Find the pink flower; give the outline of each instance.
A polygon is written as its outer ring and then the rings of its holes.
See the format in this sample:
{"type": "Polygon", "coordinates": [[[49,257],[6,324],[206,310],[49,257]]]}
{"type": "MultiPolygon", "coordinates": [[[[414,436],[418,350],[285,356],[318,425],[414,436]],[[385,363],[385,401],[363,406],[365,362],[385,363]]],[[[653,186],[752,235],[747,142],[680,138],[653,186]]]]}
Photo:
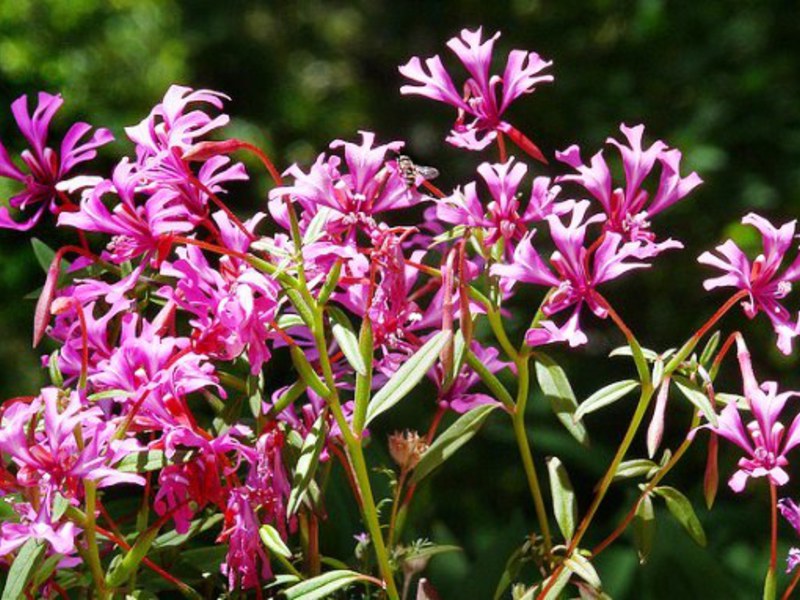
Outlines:
{"type": "Polygon", "coordinates": [[[698,258],[698,262],[717,268],[726,273],[721,276],[705,280],[703,285],[707,291],[720,287],[732,287],[749,292],[749,300],[742,304],[746,315],[752,320],[761,310],[768,316],[778,337],[777,345],[781,352],[787,355],[791,353],[793,340],[800,330],[800,314],[795,322],[790,313],[780,302],[792,290],[792,282],[800,278],[800,257],[796,258],[782,273],[778,274],[785,255],[794,239],[796,221],[787,222],[778,229],[758,215],[751,213],[741,219],[743,223],[755,226],[761,234],[763,251],[752,263],[735,243],[729,240],[716,248],[717,254],[705,252],[698,258]]]}
{"type": "MultiPolygon", "coordinates": [[[[788,498],[783,498],[778,502],[778,506],[782,514],[794,529],[796,533],[800,535],[800,507],[792,500],[788,498]]],[[[794,570],[800,563],[800,548],[794,547],[789,550],[787,558],[787,567],[786,572],[788,573],[794,570]]]]}
{"type": "Polygon", "coordinates": [[[357,144],[337,139],[329,145],[331,149],[344,149],[344,166],[339,156],[321,154],[306,174],[297,165],[293,165],[283,174],[294,178],[294,184],[275,188],[270,191],[270,211],[275,219],[288,230],[289,226],[284,200],[285,196],[300,204],[305,214],[304,226],[324,207],[333,213],[325,220],[329,229],[335,232],[352,229],[355,224],[369,229],[375,226],[373,216],[382,212],[406,208],[422,201],[422,195],[413,188],[408,186],[395,161],[389,161],[388,153],[401,151],[404,143],[396,141],[374,147],[375,133],[361,131],[362,143],[357,144]]]}
{"type": "Polygon", "coordinates": [[[114,236],[108,246],[109,258],[115,262],[120,263],[144,254],[156,260],[162,245],[172,235],[189,232],[195,227],[192,212],[168,189],[160,189],[141,202],[137,200],[137,188],[142,182],[135,165],[124,159],[114,170],[112,180],[104,180],[84,191],[78,212],[62,213],[57,224],[73,227],[80,230],[104,233],[114,236]],[[120,199],[111,211],[106,207],[103,200],[106,195],[120,199]]]}
{"type": "Polygon", "coordinates": [[[681,177],[679,173],[681,154],[677,149],[669,149],[660,139],[646,149],[642,149],[643,125],[628,127],[622,123],[620,129],[627,139],[628,145],[609,137],[607,143],[617,147],[622,158],[625,176],[625,188],[613,188],[611,173],[601,150],[594,155],[589,166],[584,164],[577,145],[571,146],[564,151],[555,153],[557,158],[577,170],[578,174],[559,176],[557,182],[576,182],[601,203],[607,216],[604,230],[620,234],[625,241],[642,241],[641,258],[652,257],[666,249],[683,247],[681,243],[671,239],[661,242],[655,242],[655,235],[650,229],[650,219],[657,214],[683,198],[703,181],[694,171],[686,177],[681,177]],[[660,163],[660,179],[654,195],[643,187],[645,181],[653,170],[657,162],[660,163]]]}
{"type": "Polygon", "coordinates": [[[546,177],[538,177],[534,180],[529,201],[525,211],[520,214],[519,189],[522,179],[527,172],[527,165],[514,161],[513,156],[506,163],[500,164],[482,163],[477,170],[485,182],[492,200],[485,207],[479,198],[476,183],[470,183],[450,196],[437,201],[436,216],[441,220],[452,224],[486,228],[488,235],[484,240],[489,248],[500,239],[504,239],[509,256],[513,251],[513,243],[523,237],[529,223],[542,220],[551,214],[562,215],[569,211],[574,203],[570,201],[556,202],[561,187],[550,185],[550,179],[546,177]]]}
{"type": "Polygon", "coordinates": [[[778,393],[776,382],[765,382],[759,386],[753,372],[748,351],[742,339],[737,337],[738,356],[742,375],[745,399],[754,418],[745,427],[738,408],[734,402],[729,403],[720,414],[717,427],[711,424],[704,426],[740,447],[747,455],[738,461],[739,468],[729,480],[730,487],[737,493],[743,490],[749,477],[767,477],[772,484],[782,486],[790,479],[784,468],[789,464],[785,454],[800,443],[800,414],[795,417],[787,429],[780,420],[781,414],[789,398],[800,395],[797,391],[778,393]]]}
{"type": "Polygon", "coordinates": [[[570,221],[567,225],[555,214],[546,217],[552,238],[557,250],[548,259],[555,273],[549,268],[531,243],[535,230],[526,235],[517,247],[510,264],[497,264],[492,267],[491,273],[504,279],[506,284],[518,281],[553,288],[543,307],[543,313],[548,317],[574,306],[573,312],[564,325],[559,327],[551,321],[542,321],[537,328],[528,329],[525,341],[532,346],[555,342],[567,342],[573,347],[587,342],[587,338],[579,326],[579,314],[584,303],[597,317],[604,318],[608,315],[605,303],[595,288],[602,283],[612,280],[633,269],[649,267],[646,263],[631,260],[639,258],[640,243],[636,242],[623,243],[622,236],[609,231],[591,254],[584,244],[588,225],[604,222],[605,216],[597,215],[585,218],[589,201],[580,201],[574,205],[570,221]]]}
{"type": "Polygon", "coordinates": [[[29,503],[17,503],[13,507],[19,518],[19,522],[5,521],[0,526],[0,556],[5,556],[25,544],[28,540],[33,539],[45,542],[49,545],[53,553],[69,556],[76,552],[75,540],[80,531],[72,521],[61,522],[60,518],[53,519],[53,494],[40,498],[40,507],[37,513],[29,503]]]}
{"type": "Polygon", "coordinates": [[[106,129],[97,129],[89,140],[80,141],[91,131],[91,126],[81,122],[72,125],[63,139],[58,153],[46,145],[51,120],[63,103],[62,96],[39,92],[37,109],[30,115],[27,96],[22,96],[12,103],[11,108],[18,127],[30,144],[30,148],[22,152],[21,157],[27,169],[27,173],[14,164],[6,148],[0,142],[0,176],[18,181],[24,185],[24,189],[9,200],[9,206],[24,212],[33,209],[34,213],[21,222],[11,219],[8,208],[0,205],[0,227],[23,231],[27,231],[37,224],[46,208],[53,213],[59,213],[58,193],[56,187],[76,165],[94,159],[97,148],[113,140],[112,134],[106,129]]]}
{"type": "Polygon", "coordinates": [[[419,57],[412,57],[408,63],[398,68],[400,73],[415,83],[401,86],[401,94],[417,94],[458,108],[458,117],[447,141],[455,146],[471,150],[482,150],[495,140],[498,132],[508,133],[512,138],[518,136],[530,145],[526,150],[540,160],[545,159],[534,145],[508,123],[502,120],[503,114],[514,100],[523,95],[532,93],[538,84],[553,81],[553,75],[540,73],[553,64],[543,60],[537,53],[513,50],[509,53],[503,76],[490,74],[494,43],[500,36],[500,32],[482,42],[482,27],[474,31],[463,29],[459,37],[454,37],[446,44],[457,56],[470,75],[463,85],[463,96],[457,89],[438,55],[427,59],[424,68],[419,57]]]}

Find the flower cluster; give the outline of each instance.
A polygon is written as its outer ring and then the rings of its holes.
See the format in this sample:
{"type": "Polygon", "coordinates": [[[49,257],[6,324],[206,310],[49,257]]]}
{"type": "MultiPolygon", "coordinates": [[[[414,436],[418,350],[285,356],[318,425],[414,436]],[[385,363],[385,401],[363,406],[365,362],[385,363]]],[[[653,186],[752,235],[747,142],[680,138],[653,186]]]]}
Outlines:
{"type": "MultiPolygon", "coordinates": [[[[604,295],[605,284],[654,265],[664,251],[684,247],[679,240],[657,237],[652,221],[702,183],[696,172],[681,176],[681,152],[658,140],[646,145],[644,125],[619,126],[625,141],[607,139],[620,156],[622,181],[616,182],[601,149],[585,164],[577,144],[555,154],[553,172],[543,172],[547,154],[506,119],[510,105],[552,79],[550,62],[522,49],[509,52],[501,75],[491,75],[498,33],[485,39],[479,27],[447,42],[468,73],[460,93],[440,58],[413,58],[399,70],[410,82],[399,90],[451,105],[459,112],[447,142],[475,152],[496,144],[501,160],[478,162],[474,176],[442,193],[404,153],[405,143],[362,130],[356,140],[336,140],[309,166],[291,165],[280,174],[269,157],[246,141],[225,138],[224,93],[173,86],[144,120],[125,131],[132,148],[105,176],[75,173],[112,135],[79,122],[67,131],[58,152],[47,146],[50,123],[63,100],[42,92],[31,116],[25,96],[11,110],[29,146],[16,164],[0,143],[0,175],[18,181],[22,190],[0,209],[0,226],[24,231],[37,225],[46,209],[57,215],[57,226],[74,233],[78,242],[56,251],[36,310],[34,340],[50,344],[41,361],[52,382],[34,398],[12,398],[0,411],[0,491],[13,516],[0,526],[0,558],[15,559],[30,540],[60,567],[86,567],[99,598],[127,591],[141,563],[186,593],[189,587],[143,554],[205,534],[225,551],[216,564],[221,588],[262,591],[281,582],[309,586],[295,565],[301,561],[311,576],[321,572],[319,525],[329,517],[325,494],[330,477],[344,472],[369,532],[358,535],[357,559],[372,544],[381,579],[344,570],[340,580],[379,583],[391,599],[399,598],[393,571],[402,562],[406,588],[427,562],[424,543],[401,545],[397,534],[418,483],[469,439],[495,408],[511,418],[543,533],[537,551],[549,590],[568,561],[556,560],[524,423],[532,360],[547,370],[554,368],[537,351],[546,344],[584,345],[589,339],[585,313],[613,320],[627,340],[641,379],[640,419],[656,387],[660,390],[649,447],[654,454],[660,443],[671,381],[712,385],[707,364],[689,357],[698,341],[739,298],[750,318],[763,310],[773,322],[781,352],[789,353],[800,328],[781,303],[800,274],[798,259],[781,272],[781,264],[795,234],[794,221],[778,229],[756,214],[744,218],[762,234],[764,251],[753,262],[730,240],[698,260],[725,273],[704,283],[706,288],[735,287],[735,297],[673,357],[645,352],[604,295]],[[382,524],[363,451],[374,419],[401,401],[419,383],[432,391],[417,412],[433,414],[426,436],[410,430],[390,436],[392,506],[387,524],[382,524]],[[253,152],[275,181],[255,212],[242,220],[223,199],[250,176],[234,153],[253,152]],[[537,295],[539,306],[526,315],[524,338],[515,346],[502,322],[520,293],[537,295]],[[136,497],[135,514],[114,514],[102,503],[127,494],[136,497]],[[516,399],[506,388],[505,379],[516,380],[516,399]],[[507,155],[506,138],[524,158],[507,155]],[[486,319],[494,341],[475,324],[486,319]],[[456,424],[439,433],[443,418],[456,424]]],[[[756,381],[742,336],[737,341],[745,401],[728,403],[715,421],[701,425],[745,451],[729,486],[740,493],[749,478],[766,478],[773,488],[789,481],[787,453],[800,443],[800,416],[785,419],[795,394],[756,381]]],[[[580,440],[581,416],[622,396],[632,382],[619,382],[577,410],[568,385],[550,378],[558,389],[556,414],[580,440]]],[[[585,531],[561,525],[569,558],[585,531]]],[[[600,595],[588,565],[576,586],[600,595]]],[[[59,592],[57,575],[44,574],[43,593],[59,592]]],[[[781,510],[797,528],[797,506],[785,500],[781,510]]],[[[568,481],[553,460],[551,487],[568,481]]],[[[716,417],[712,396],[702,401],[707,417],[716,417]]],[[[615,473],[612,469],[598,490],[599,503],[615,473]]],[[[628,435],[617,457],[624,457],[631,439],[628,435]]]]}

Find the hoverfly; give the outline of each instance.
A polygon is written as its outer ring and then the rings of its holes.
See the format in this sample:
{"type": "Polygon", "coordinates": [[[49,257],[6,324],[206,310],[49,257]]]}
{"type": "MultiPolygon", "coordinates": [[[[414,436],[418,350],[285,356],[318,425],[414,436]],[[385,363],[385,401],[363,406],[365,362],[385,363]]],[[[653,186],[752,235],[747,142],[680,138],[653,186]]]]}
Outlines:
{"type": "Polygon", "coordinates": [[[405,182],[408,188],[412,188],[416,186],[417,175],[424,180],[430,180],[435,178],[439,175],[439,171],[433,167],[424,166],[415,164],[409,156],[405,155],[398,155],[397,162],[398,172],[405,182]]]}

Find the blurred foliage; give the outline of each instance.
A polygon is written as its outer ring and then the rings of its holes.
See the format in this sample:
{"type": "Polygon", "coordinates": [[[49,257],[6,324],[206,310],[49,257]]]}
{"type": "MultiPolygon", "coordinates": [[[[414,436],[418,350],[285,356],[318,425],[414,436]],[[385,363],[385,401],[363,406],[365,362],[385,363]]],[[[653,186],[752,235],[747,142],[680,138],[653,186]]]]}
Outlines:
{"type": "MultiPolygon", "coordinates": [[[[608,295],[646,345],[661,349],[681,343],[679,335],[699,325],[724,297],[704,295],[694,257],[729,235],[752,246],[753,238],[737,221],[752,209],[781,222],[794,218],[800,208],[800,9],[796,1],[639,1],[445,0],[438,2],[357,1],[249,2],[241,0],[18,0],[0,3],[0,106],[40,89],[62,92],[67,102],[56,123],[62,129],[75,117],[112,128],[122,140],[122,126],[139,122],[172,82],[221,90],[231,95],[232,134],[263,145],[283,167],[296,160],[306,164],[335,137],[353,138],[358,129],[376,130],[381,139],[407,139],[411,155],[440,169],[443,188],[470,175],[481,158],[443,147],[442,140],[452,121],[453,111],[418,98],[401,98],[396,67],[413,55],[441,54],[450,61],[444,42],[461,28],[479,26],[503,31],[499,49],[530,48],[555,61],[556,82],[515,107],[510,119],[548,152],[578,142],[588,155],[623,123],[646,122],[649,139],[660,138],[684,150],[686,169],[696,169],[706,181],[690,200],[670,211],[655,228],[685,242],[686,251],[663,256],[656,269],[614,285],[608,295]]],[[[512,438],[506,426],[492,420],[483,434],[434,479],[435,491],[423,485],[410,522],[438,542],[462,544],[467,552],[434,559],[430,571],[443,597],[489,597],[507,557],[520,543],[534,519],[512,438]]],[[[708,552],[695,549],[659,507],[656,551],[647,565],[638,569],[629,536],[601,557],[600,566],[614,598],[755,598],[766,561],[767,529],[766,488],[756,485],[739,499],[724,488],[714,512],[699,511],[710,536],[708,552]]],[[[21,298],[43,282],[25,235],[5,232],[0,238],[1,359],[0,389],[5,397],[35,392],[42,381],[37,354],[29,348],[33,303],[21,298]]],[[[563,458],[586,509],[595,482],[608,462],[632,408],[624,403],[588,420],[594,443],[590,452],[573,445],[540,402],[532,402],[529,422],[538,458],[554,452],[563,458]]],[[[631,368],[624,360],[602,358],[622,340],[603,323],[597,323],[590,346],[571,356],[562,355],[580,399],[631,368]]],[[[751,340],[759,372],[780,378],[786,388],[798,387],[797,358],[778,356],[766,318],[750,324],[739,314],[726,318],[726,326],[743,328],[751,340]]],[[[667,483],[685,490],[699,508],[703,453],[695,449],[667,483]]],[[[633,499],[616,485],[601,511],[595,541],[612,529],[633,499]]],[[[334,521],[329,546],[350,553],[358,516],[334,521]]],[[[263,210],[266,180],[257,177],[236,208],[243,211],[263,210]]],[[[668,422],[673,448],[690,419],[690,411],[675,398],[668,422]]],[[[0,135],[12,150],[21,142],[8,112],[0,121],[0,135]]],[[[421,399],[392,425],[420,426],[421,399]]],[[[512,326],[519,337],[529,317],[520,311],[512,326]]],[[[730,473],[731,453],[724,452],[723,473],[730,473]]],[[[52,243],[60,234],[39,230],[52,243]]],[[[385,432],[375,431],[377,453],[385,432]]],[[[346,513],[348,499],[334,501],[346,513]]],[[[120,141],[111,152],[128,150],[120,141]]]]}

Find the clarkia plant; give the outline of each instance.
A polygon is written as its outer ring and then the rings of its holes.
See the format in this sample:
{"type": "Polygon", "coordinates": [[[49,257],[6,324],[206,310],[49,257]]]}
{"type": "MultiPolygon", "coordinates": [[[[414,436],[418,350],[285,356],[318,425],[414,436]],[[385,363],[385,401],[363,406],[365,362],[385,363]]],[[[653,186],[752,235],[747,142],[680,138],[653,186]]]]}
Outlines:
{"type": "MultiPolygon", "coordinates": [[[[433,555],[458,549],[409,536],[408,522],[416,491],[491,418],[514,434],[532,516],[505,573],[498,573],[497,598],[608,597],[592,561],[632,525],[640,561],[647,561],[657,503],[661,502],[700,545],[707,537],[687,495],[662,483],[691,447],[707,443],[704,491],[710,509],[717,493],[719,443],[740,461],[728,480],[732,492],[767,489],[770,511],[764,522],[771,549],[764,585],[765,599],[778,594],[778,512],[800,531],[800,511],[785,491],[800,430],[797,394],[756,378],[744,335],[721,329],[721,319],[740,303],[749,319],[765,312],[775,330],[780,351],[789,355],[800,321],[786,307],[800,264],[783,260],[795,242],[795,221],[776,227],[760,215],[745,216],[763,241],[763,254],[751,259],[731,240],[697,259],[713,271],[704,288],[731,292],[674,350],[647,350],[604,294],[607,282],[622,284],[664,260],[676,260],[683,243],[662,230],[656,217],[689,197],[702,179],[681,165],[681,152],[660,140],[650,141],[643,125],[626,125],[586,162],[577,144],[553,153],[534,144],[536,125],[510,124],[507,109],[553,83],[552,63],[521,49],[496,57],[497,34],[466,30],[447,43],[464,70],[451,75],[440,58],[412,58],[401,68],[401,93],[450,105],[458,114],[446,141],[459,148],[474,174],[461,183],[414,166],[404,143],[367,130],[330,143],[312,164],[278,169],[274,160],[248,141],[226,137],[225,94],[173,86],[144,120],[125,130],[129,151],[105,175],[91,162],[112,133],[78,122],[57,139],[59,95],[17,99],[10,108],[26,144],[18,156],[0,143],[0,175],[18,182],[19,190],[0,210],[0,227],[22,231],[54,225],[74,235],[74,243],[55,249],[33,240],[46,273],[35,311],[33,338],[51,382],[35,396],[9,399],[0,408],[0,483],[4,519],[0,527],[0,558],[8,565],[4,597],[143,597],[169,588],[189,597],[288,597],[434,598],[436,584],[423,573],[433,555]],[[525,428],[528,403],[547,400],[577,444],[588,444],[587,416],[629,395],[639,396],[613,458],[589,498],[575,496],[564,461],[544,458],[525,428]],[[581,355],[592,320],[604,321],[622,345],[612,353],[630,361],[631,378],[607,384],[579,403],[564,370],[545,352],[555,346],[581,355]],[[335,479],[346,485],[361,516],[361,526],[348,533],[350,556],[329,556],[323,531],[338,515],[326,495],[335,479]],[[227,200],[250,175],[240,159],[253,155],[272,180],[250,215],[236,215],[227,200]],[[615,530],[605,531],[593,520],[611,485],[637,484],[637,499],[615,530]],[[671,405],[688,400],[693,415],[676,448],[661,448],[671,405]],[[392,426],[395,405],[427,402],[414,389],[426,389],[436,402],[420,405],[415,431],[392,426]],[[741,389],[718,394],[715,379],[735,348],[741,389]],[[212,566],[194,575],[170,568],[181,548],[212,566]],[[528,325],[518,340],[506,330],[512,312],[528,325]],[[513,303],[520,292],[539,301],[533,311],[513,303]],[[630,447],[642,437],[649,456],[636,457],[630,447]],[[375,421],[395,434],[376,437],[375,421]],[[382,446],[385,465],[367,447],[382,446]]],[[[788,555],[787,599],[800,577],[800,550],[788,555]]]]}

